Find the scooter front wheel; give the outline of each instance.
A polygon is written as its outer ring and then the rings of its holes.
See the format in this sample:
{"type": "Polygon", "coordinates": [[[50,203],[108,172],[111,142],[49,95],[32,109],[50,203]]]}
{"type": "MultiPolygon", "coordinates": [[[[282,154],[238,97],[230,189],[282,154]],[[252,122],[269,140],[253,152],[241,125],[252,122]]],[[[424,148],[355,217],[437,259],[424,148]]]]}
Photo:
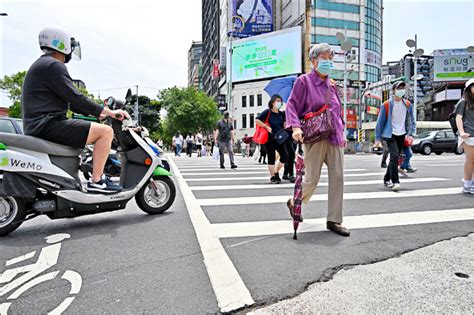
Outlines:
{"type": "Polygon", "coordinates": [[[26,216],[26,208],[23,200],[15,197],[7,196],[0,196],[0,236],[5,236],[17,229],[23,222],[26,216]]]}
{"type": "Polygon", "coordinates": [[[154,176],[148,184],[141,188],[135,198],[138,205],[143,211],[149,214],[159,214],[163,213],[169,209],[173,203],[175,199],[176,195],[176,189],[175,185],[173,181],[170,177],[164,176],[154,176]]]}

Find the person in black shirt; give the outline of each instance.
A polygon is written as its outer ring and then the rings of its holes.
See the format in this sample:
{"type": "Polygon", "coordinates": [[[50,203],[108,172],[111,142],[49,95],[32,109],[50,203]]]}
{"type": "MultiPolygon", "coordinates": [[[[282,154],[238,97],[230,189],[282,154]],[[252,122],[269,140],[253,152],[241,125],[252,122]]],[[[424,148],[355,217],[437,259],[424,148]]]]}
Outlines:
{"type": "Polygon", "coordinates": [[[62,30],[51,28],[44,28],[39,35],[40,48],[45,53],[29,68],[24,81],[21,100],[22,115],[25,134],[33,136],[56,143],[78,148],[84,148],[86,144],[95,144],[93,156],[93,175],[87,186],[88,192],[103,193],[119,192],[123,188],[111,182],[107,177],[103,176],[103,170],[110,151],[113,138],[113,131],[111,127],[104,125],[81,120],[71,120],[67,118],[68,110],[85,115],[92,115],[98,118],[112,117],[121,120],[128,117],[127,113],[121,110],[112,111],[106,107],[99,106],[93,101],[85,96],[76,89],[65,65],[75,53],[80,60],[80,43],[62,30]]]}
{"type": "Polygon", "coordinates": [[[227,148],[231,165],[231,169],[238,168],[234,161],[233,147],[234,141],[234,129],[230,117],[229,112],[224,112],[224,118],[218,122],[215,131],[214,138],[217,142],[219,147],[220,161],[220,168],[225,170],[224,161],[224,157],[225,149],[227,148]]]}
{"type": "Polygon", "coordinates": [[[288,160],[294,160],[295,152],[291,140],[291,136],[284,130],[286,123],[285,113],[280,111],[282,104],[282,98],[278,95],[274,95],[270,100],[268,106],[269,108],[263,111],[256,119],[256,123],[261,126],[266,128],[269,134],[267,143],[265,145],[268,158],[268,167],[271,177],[269,182],[277,184],[282,182],[279,174],[279,172],[288,160]],[[282,130],[286,132],[282,134],[288,134],[287,139],[280,144],[273,138],[282,130]],[[276,164],[276,151],[279,153],[280,157],[278,162],[276,164]]]}

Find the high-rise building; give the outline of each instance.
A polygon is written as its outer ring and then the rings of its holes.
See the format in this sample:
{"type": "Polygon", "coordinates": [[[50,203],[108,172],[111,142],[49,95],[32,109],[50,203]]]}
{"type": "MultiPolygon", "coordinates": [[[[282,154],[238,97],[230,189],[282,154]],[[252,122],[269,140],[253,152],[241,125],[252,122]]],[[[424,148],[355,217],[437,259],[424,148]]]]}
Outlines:
{"type": "Polygon", "coordinates": [[[214,63],[219,60],[220,47],[219,49],[220,41],[220,34],[219,30],[220,20],[220,0],[204,0],[202,3],[202,79],[203,91],[211,97],[216,97],[219,93],[219,78],[214,76],[214,63]]]}
{"type": "Polygon", "coordinates": [[[202,48],[202,42],[196,42],[194,40],[188,52],[188,86],[192,86],[197,89],[201,89],[201,84],[202,76],[201,69],[200,64],[201,66],[202,48]]]}

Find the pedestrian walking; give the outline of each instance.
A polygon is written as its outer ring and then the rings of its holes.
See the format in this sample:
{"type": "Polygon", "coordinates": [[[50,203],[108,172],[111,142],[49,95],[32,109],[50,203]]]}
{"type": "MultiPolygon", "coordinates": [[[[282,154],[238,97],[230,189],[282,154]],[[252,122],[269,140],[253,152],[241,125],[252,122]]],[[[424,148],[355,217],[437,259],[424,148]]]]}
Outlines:
{"type": "Polygon", "coordinates": [[[199,130],[195,137],[196,145],[197,155],[198,157],[202,157],[203,149],[203,140],[204,138],[201,130],[199,130]]]}
{"type": "Polygon", "coordinates": [[[264,110],[256,119],[256,124],[267,129],[268,133],[268,141],[264,144],[266,148],[268,157],[268,168],[270,175],[270,182],[276,184],[282,183],[278,172],[283,168],[286,162],[290,159],[294,160],[294,155],[295,153],[292,144],[287,140],[290,138],[290,134],[286,130],[286,122],[285,113],[279,110],[282,106],[282,98],[278,95],[273,95],[268,104],[268,109],[264,110]],[[276,159],[276,151],[279,155],[279,160],[276,159]]]}
{"type": "Polygon", "coordinates": [[[412,167],[411,164],[411,159],[413,155],[413,151],[412,151],[411,147],[404,146],[403,151],[404,158],[402,163],[400,167],[399,173],[403,176],[408,176],[407,173],[414,173],[418,171],[417,169],[412,167]]]}
{"type": "Polygon", "coordinates": [[[456,117],[456,124],[459,134],[458,140],[459,146],[463,147],[465,154],[464,174],[463,183],[463,192],[466,193],[474,194],[473,174],[474,170],[474,79],[470,79],[466,83],[462,99],[457,104],[455,109],[456,117]]]}
{"type": "MultiPolygon", "coordinates": [[[[301,119],[310,114],[321,111],[326,111],[326,117],[332,121],[333,131],[330,135],[324,137],[313,143],[303,143],[305,173],[302,186],[302,200],[305,205],[309,202],[319,182],[323,164],[327,164],[329,181],[327,227],[331,231],[343,236],[350,236],[349,230],[342,226],[343,216],[344,163],[344,148],[346,144],[343,122],[341,115],[341,104],[335,82],[328,77],[333,68],[334,50],[327,44],[315,44],[310,51],[310,58],[313,69],[311,73],[300,76],[296,81],[286,107],[287,127],[293,128],[293,139],[298,143],[304,141],[301,119]]],[[[295,204],[293,198],[288,201],[287,205],[291,213],[295,204]]]]}
{"type": "MultiPolygon", "coordinates": [[[[284,167],[284,174],[282,178],[283,180],[287,180],[293,183],[297,180],[296,179],[294,175],[295,161],[295,154],[291,155],[293,156],[290,156],[284,167]]],[[[296,152],[297,145],[294,142],[291,136],[287,140],[292,147],[293,147],[293,151],[296,152]]]]}
{"type": "Polygon", "coordinates": [[[216,127],[214,137],[218,142],[220,158],[220,168],[225,170],[224,161],[224,157],[225,149],[227,149],[229,156],[231,167],[233,169],[238,168],[234,161],[233,147],[234,141],[234,129],[230,117],[229,112],[225,112],[223,119],[219,121],[216,127]]]}
{"type": "Polygon", "coordinates": [[[194,147],[195,139],[192,133],[190,132],[186,138],[186,152],[187,156],[192,157],[193,147],[194,147]]]}
{"type": "Polygon", "coordinates": [[[267,164],[266,160],[267,156],[267,151],[265,145],[261,145],[260,143],[259,147],[259,151],[260,157],[259,155],[258,163],[264,164],[265,165],[267,164]]]}
{"type": "Polygon", "coordinates": [[[383,168],[387,168],[387,159],[389,155],[389,152],[387,142],[382,140],[383,152],[381,166],[383,168]]]}
{"type": "Polygon", "coordinates": [[[241,141],[242,141],[242,150],[246,149],[245,150],[245,151],[246,152],[242,151],[242,156],[250,158],[250,150],[252,139],[252,137],[249,137],[248,134],[245,134],[241,141]]]}
{"type": "Polygon", "coordinates": [[[394,191],[400,191],[401,187],[399,179],[399,158],[404,146],[406,136],[411,136],[415,133],[416,125],[413,109],[410,102],[404,99],[406,92],[406,84],[401,81],[395,83],[392,88],[393,97],[382,105],[377,121],[375,132],[376,141],[374,146],[380,146],[383,139],[387,142],[390,155],[390,160],[384,180],[384,185],[390,188],[394,191]]]}
{"type": "Polygon", "coordinates": [[[179,131],[178,131],[173,138],[173,144],[175,148],[175,156],[177,156],[179,157],[181,152],[184,141],[183,137],[182,136],[179,131]]]}

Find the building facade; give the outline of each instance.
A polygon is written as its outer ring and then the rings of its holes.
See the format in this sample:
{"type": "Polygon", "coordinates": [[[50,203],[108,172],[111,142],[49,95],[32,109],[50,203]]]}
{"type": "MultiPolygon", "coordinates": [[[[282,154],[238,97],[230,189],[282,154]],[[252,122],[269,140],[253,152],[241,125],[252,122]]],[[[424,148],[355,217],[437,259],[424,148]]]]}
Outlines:
{"type": "Polygon", "coordinates": [[[220,32],[219,28],[220,24],[220,0],[206,0],[202,2],[202,81],[203,91],[208,95],[216,98],[219,93],[219,78],[214,78],[213,73],[215,60],[219,60],[220,48],[220,32]]]}
{"type": "Polygon", "coordinates": [[[188,52],[188,86],[192,86],[198,89],[202,89],[202,72],[201,62],[202,54],[202,42],[196,42],[194,40],[188,52]]]}
{"type": "MultiPolygon", "coordinates": [[[[303,52],[302,61],[304,72],[309,71],[308,52],[310,44],[323,43],[329,44],[336,50],[334,79],[338,81],[341,86],[344,74],[344,53],[341,49],[341,43],[335,35],[341,31],[352,43],[353,47],[350,53],[355,57],[353,61],[347,63],[348,77],[348,108],[354,110],[358,109],[361,90],[369,83],[380,81],[382,77],[382,62],[383,0],[273,0],[274,29],[279,30],[301,25],[303,31],[302,42],[303,52]]],[[[212,96],[219,94],[227,94],[228,84],[223,70],[220,75],[219,91],[215,92],[212,83],[212,58],[220,58],[221,70],[226,66],[225,61],[228,39],[228,1],[224,0],[216,1],[203,1],[203,81],[205,91],[212,96]],[[215,17],[211,14],[215,6],[219,12],[218,23],[213,27],[215,17]],[[211,37],[218,44],[218,48],[207,43],[211,37]],[[214,31],[214,35],[210,35],[209,30],[214,31]],[[205,60],[205,55],[213,55],[205,60]],[[222,54],[214,53],[219,49],[222,54]],[[210,8],[212,2],[213,9],[210,8]]],[[[268,102],[269,96],[263,91],[264,85],[266,81],[246,82],[233,85],[233,106],[227,110],[235,113],[236,129],[245,132],[250,126],[249,120],[250,114],[258,114],[250,111],[250,106],[244,107],[242,95],[262,95],[262,104],[268,102]]]]}

